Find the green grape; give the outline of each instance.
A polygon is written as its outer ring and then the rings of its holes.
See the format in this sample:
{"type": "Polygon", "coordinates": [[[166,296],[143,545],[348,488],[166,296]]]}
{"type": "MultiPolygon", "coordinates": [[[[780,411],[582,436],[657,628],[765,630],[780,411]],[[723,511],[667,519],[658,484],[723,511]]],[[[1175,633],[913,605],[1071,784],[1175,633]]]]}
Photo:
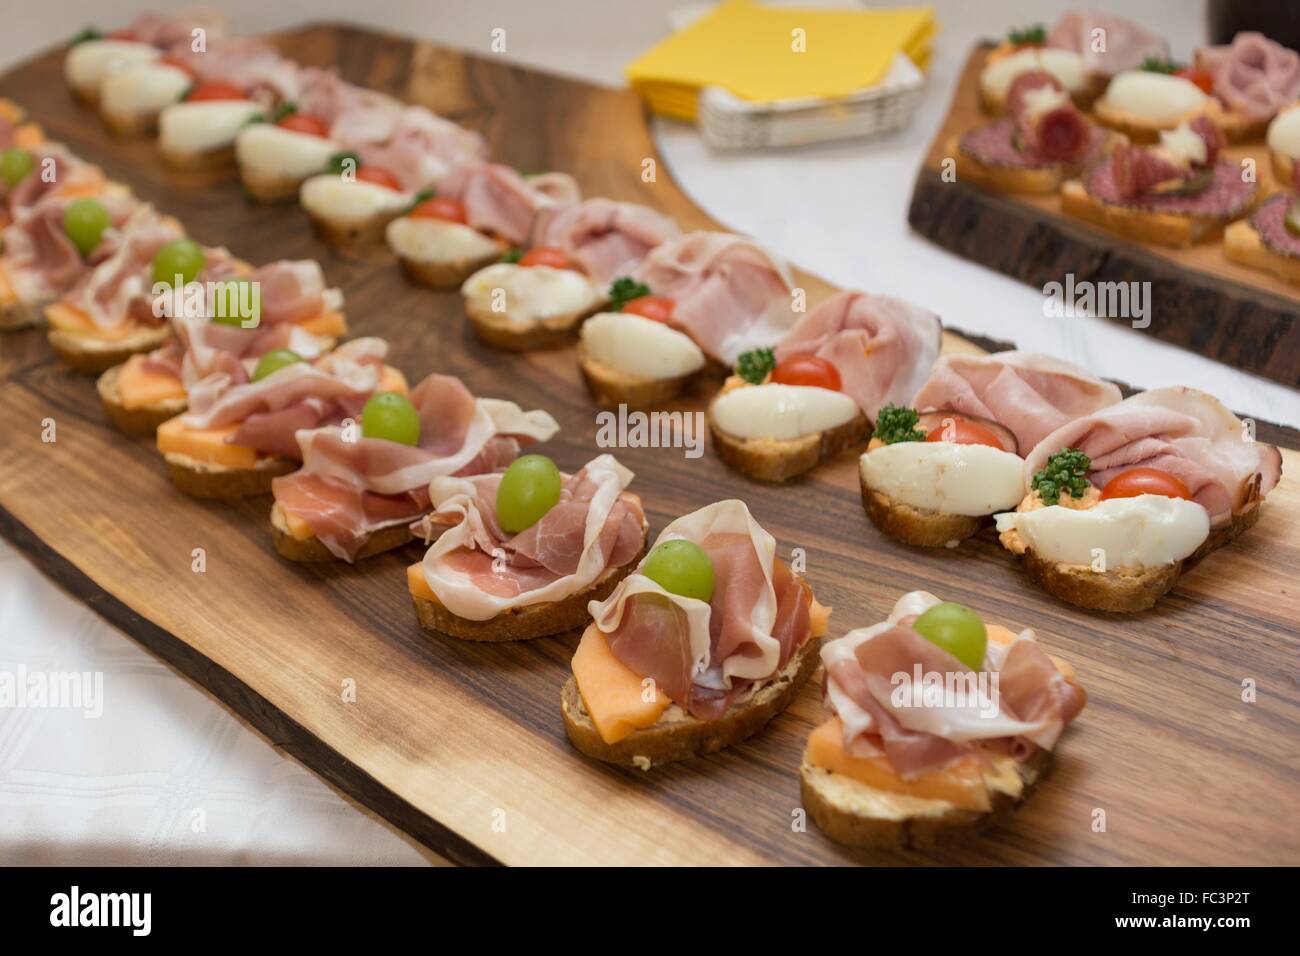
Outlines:
{"type": "Polygon", "coordinates": [[[249,278],[237,277],[220,282],[214,289],[211,313],[212,322],[238,327],[255,328],[260,324],[260,287],[256,285],[249,278]]]}
{"type": "Polygon", "coordinates": [[[945,650],[958,660],[975,671],[982,668],[987,646],[987,632],[982,620],[975,612],[963,605],[951,602],[944,602],[934,606],[919,616],[913,624],[914,629],[933,644],[945,650]]]}
{"type": "Polygon", "coordinates": [[[155,283],[171,286],[175,283],[176,276],[181,276],[183,285],[195,281],[204,268],[206,261],[202,248],[192,240],[183,238],[170,241],[160,248],[153,260],[153,276],[155,283]]]}
{"type": "Polygon", "coordinates": [[[10,187],[14,186],[31,172],[35,165],[34,157],[24,149],[13,147],[0,151],[0,178],[10,187]]]}
{"type": "Polygon", "coordinates": [[[265,353],[259,358],[252,375],[252,379],[255,383],[288,366],[306,361],[301,356],[290,349],[281,348],[272,350],[265,353]]]}
{"type": "Polygon", "coordinates": [[[652,550],[640,572],[653,580],[670,593],[707,602],[711,600],[715,586],[714,568],[708,555],[699,545],[687,540],[679,539],[666,542],[652,550]]]}
{"type": "Polygon", "coordinates": [[[361,417],[362,437],[383,439],[412,446],[418,445],[421,428],[421,422],[418,412],[406,396],[396,392],[378,392],[371,397],[364,406],[361,417]]]}
{"type": "Polygon", "coordinates": [[[70,240],[84,256],[89,255],[100,243],[103,233],[111,224],[109,213],[102,203],[92,198],[80,198],[69,203],[64,212],[63,221],[65,233],[70,240]]]}
{"type": "Polygon", "coordinates": [[[516,459],[505,472],[499,484],[496,500],[498,522],[505,532],[516,534],[524,531],[542,519],[559,501],[563,480],[555,463],[547,457],[539,454],[529,454],[516,459]]]}

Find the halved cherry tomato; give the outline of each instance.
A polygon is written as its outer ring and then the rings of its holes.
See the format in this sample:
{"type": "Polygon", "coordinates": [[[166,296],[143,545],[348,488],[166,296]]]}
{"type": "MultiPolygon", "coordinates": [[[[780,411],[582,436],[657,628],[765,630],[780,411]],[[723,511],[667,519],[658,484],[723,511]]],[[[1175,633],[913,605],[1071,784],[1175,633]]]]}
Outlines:
{"type": "Polygon", "coordinates": [[[186,102],[243,100],[247,98],[243,90],[235,84],[224,81],[217,80],[197,83],[193,86],[186,97],[186,102]]]}
{"type": "Polygon", "coordinates": [[[662,323],[669,323],[675,307],[675,301],[668,297],[652,295],[648,295],[631,299],[623,305],[621,312],[638,315],[651,320],[662,323]]]}
{"type": "Polygon", "coordinates": [[[328,138],[329,128],[325,122],[316,116],[295,112],[282,117],[276,124],[281,128],[304,134],[316,136],[322,138],[328,138]]]}
{"type": "Polygon", "coordinates": [[[1006,450],[996,433],[982,425],[955,416],[947,419],[927,433],[926,442],[947,442],[961,444],[977,444],[986,445],[1002,450],[1006,450]]]}
{"type": "Polygon", "coordinates": [[[1174,75],[1188,80],[1197,86],[1208,95],[1213,93],[1214,77],[1208,70],[1190,67],[1175,71],[1174,75]]]}
{"type": "Polygon", "coordinates": [[[520,257],[518,264],[525,267],[544,266],[556,269],[575,269],[574,265],[564,251],[555,247],[538,246],[530,249],[520,257]]]}
{"type": "Polygon", "coordinates": [[[193,78],[195,75],[194,70],[178,56],[171,54],[165,54],[157,60],[158,65],[166,65],[184,72],[193,78]]]}
{"type": "Polygon", "coordinates": [[[398,192],[402,191],[402,185],[395,175],[385,168],[377,166],[363,166],[358,167],[356,174],[357,181],[369,183],[387,188],[398,192]]]}
{"type": "Polygon", "coordinates": [[[771,374],[770,381],[777,384],[818,387],[839,391],[842,386],[842,379],[835,365],[827,360],[812,354],[805,353],[790,356],[778,364],[771,374]]]}
{"type": "Polygon", "coordinates": [[[410,216],[414,218],[425,218],[467,224],[467,213],[463,203],[453,198],[436,196],[421,202],[412,209],[410,216]]]}
{"type": "Polygon", "coordinates": [[[1138,467],[1123,471],[1111,478],[1101,491],[1101,500],[1117,498],[1135,497],[1144,494],[1150,494],[1192,500],[1192,494],[1186,484],[1175,475],[1158,469],[1147,467],[1138,467]]]}

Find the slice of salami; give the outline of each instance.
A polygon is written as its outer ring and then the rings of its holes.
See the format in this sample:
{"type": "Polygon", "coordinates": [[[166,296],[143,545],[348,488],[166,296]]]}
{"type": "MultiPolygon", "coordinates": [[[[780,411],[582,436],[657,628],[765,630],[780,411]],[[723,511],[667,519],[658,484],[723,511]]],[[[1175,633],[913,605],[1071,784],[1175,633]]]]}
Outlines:
{"type": "Polygon", "coordinates": [[[1109,160],[1094,166],[1084,178],[1085,190],[1094,198],[1104,203],[1149,211],[1203,218],[1230,219],[1244,214],[1254,200],[1257,187],[1255,183],[1243,181],[1241,168],[1230,161],[1221,161],[1215,165],[1213,182],[1200,193],[1188,195],[1140,195],[1132,199],[1124,199],[1114,177],[1113,162],[1109,160]]]}
{"type": "Polygon", "coordinates": [[[1285,219],[1290,204],[1296,199],[1293,194],[1280,194],[1271,198],[1260,207],[1251,218],[1250,223],[1259,234],[1264,245],[1274,252],[1293,258],[1300,258],[1300,237],[1286,228],[1285,219]]]}
{"type": "MultiPolygon", "coordinates": [[[[1016,122],[1012,119],[1004,119],[966,132],[959,141],[959,149],[983,165],[1025,169],[1040,169],[1055,166],[1060,164],[1032,150],[1021,150],[1016,147],[1014,137],[1016,122]]],[[[1089,124],[1089,145],[1080,165],[1084,165],[1101,150],[1107,138],[1107,132],[1100,127],[1089,124]]]]}

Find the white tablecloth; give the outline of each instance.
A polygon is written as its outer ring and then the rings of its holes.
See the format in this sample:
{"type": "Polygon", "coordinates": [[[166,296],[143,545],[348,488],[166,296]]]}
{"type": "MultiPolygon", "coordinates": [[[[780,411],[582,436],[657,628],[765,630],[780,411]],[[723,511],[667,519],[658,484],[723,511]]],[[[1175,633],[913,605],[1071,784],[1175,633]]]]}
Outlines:
{"type": "MultiPolygon", "coordinates": [[[[273,747],[213,700],[47,581],[6,544],[0,541],[0,673],[102,672],[104,713],[93,719],[74,709],[0,708],[0,863],[415,863],[432,857],[348,801],[273,747]]],[[[1051,20],[1066,3],[958,2],[934,3],[944,24],[923,104],[912,128],[888,139],[760,155],[711,155],[688,126],[659,122],[657,132],[663,156],[680,184],[711,214],[833,281],[908,297],[935,309],[949,324],[1073,359],[1099,373],[1142,386],[1191,383],[1214,392],[1239,411],[1300,426],[1297,393],[1097,319],[1045,320],[1040,292],[951,256],[908,232],[905,213],[916,168],[947,107],[955,74],[973,40],[1036,20],[1051,20]]],[[[499,0],[446,0],[431,9],[424,4],[377,3],[368,8],[368,24],[485,51],[494,26],[507,28],[507,57],[604,82],[619,83],[621,66],[663,34],[672,0],[641,0],[595,5],[579,0],[539,5],[499,0]]],[[[0,65],[59,40],[77,22],[121,23],[136,3],[111,16],[106,4],[72,0],[55,17],[28,10],[0,40],[0,65]]],[[[1145,2],[1100,3],[1167,30],[1176,53],[1187,54],[1204,34],[1200,5],[1145,2]]],[[[250,32],[291,26],[296,12],[248,0],[225,3],[238,27],[250,32]]],[[[356,16],[351,0],[320,0],[311,11],[321,19],[356,16]]]]}

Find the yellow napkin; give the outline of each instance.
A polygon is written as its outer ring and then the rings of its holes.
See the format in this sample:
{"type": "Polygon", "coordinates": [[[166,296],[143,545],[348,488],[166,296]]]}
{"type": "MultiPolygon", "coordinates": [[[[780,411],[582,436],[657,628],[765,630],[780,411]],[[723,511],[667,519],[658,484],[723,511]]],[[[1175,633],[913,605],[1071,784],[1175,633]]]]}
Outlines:
{"type": "Polygon", "coordinates": [[[748,0],[727,0],[688,27],[660,43],[627,67],[629,82],[656,112],[688,120],[695,118],[697,93],[701,88],[716,84],[749,101],[762,102],[810,97],[843,97],[878,83],[884,77],[897,53],[904,53],[923,69],[929,61],[929,43],[936,29],[932,8],[924,7],[872,10],[845,9],[821,10],[770,7],[748,0]],[[801,53],[795,49],[800,37],[805,47],[801,53]]]}

